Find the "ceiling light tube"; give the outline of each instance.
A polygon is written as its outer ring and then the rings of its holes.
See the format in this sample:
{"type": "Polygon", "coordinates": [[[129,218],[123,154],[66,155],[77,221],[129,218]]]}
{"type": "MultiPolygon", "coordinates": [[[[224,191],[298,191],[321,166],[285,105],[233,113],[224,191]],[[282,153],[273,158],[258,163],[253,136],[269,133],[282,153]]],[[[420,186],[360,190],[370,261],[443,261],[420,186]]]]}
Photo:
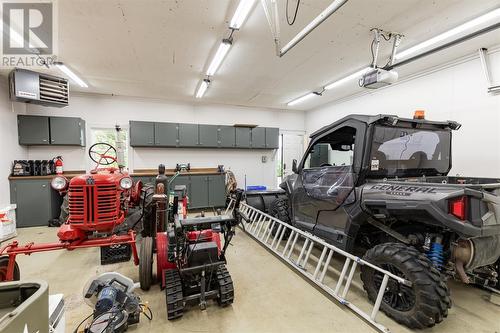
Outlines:
{"type": "Polygon", "coordinates": [[[56,62],[55,64],[59,70],[60,70],[64,73],[71,79],[80,86],[86,88],[89,86],[72,71],[65,65],[61,62],[56,62]]]}
{"type": "Polygon", "coordinates": [[[303,102],[304,101],[309,99],[314,96],[320,96],[320,95],[314,92],[312,92],[305,95],[291,101],[287,103],[288,106],[292,106],[303,102]]]}
{"type": "Polygon", "coordinates": [[[396,54],[395,59],[401,59],[413,54],[417,53],[419,51],[429,47],[461,33],[472,29],[490,21],[500,18],[500,8],[496,9],[456,27],[447,31],[427,40],[407,49],[396,54]]]}
{"type": "Polygon", "coordinates": [[[358,79],[358,78],[369,70],[371,69],[371,67],[367,67],[338,80],[329,84],[325,86],[325,90],[329,90],[334,88],[354,79],[358,79]]]}
{"type": "Polygon", "coordinates": [[[210,80],[208,79],[204,79],[200,84],[196,93],[196,98],[202,98],[207,90],[210,84],[210,80]]]}
{"type": "Polygon", "coordinates": [[[206,73],[207,76],[213,76],[216,72],[223,60],[227,54],[232,44],[231,40],[225,38],[219,46],[216,52],[214,57],[211,62],[206,73]]]}
{"type": "Polygon", "coordinates": [[[240,29],[247,17],[253,7],[255,0],[240,0],[240,1],[236,10],[230,22],[229,28],[237,30],[240,29]]]}

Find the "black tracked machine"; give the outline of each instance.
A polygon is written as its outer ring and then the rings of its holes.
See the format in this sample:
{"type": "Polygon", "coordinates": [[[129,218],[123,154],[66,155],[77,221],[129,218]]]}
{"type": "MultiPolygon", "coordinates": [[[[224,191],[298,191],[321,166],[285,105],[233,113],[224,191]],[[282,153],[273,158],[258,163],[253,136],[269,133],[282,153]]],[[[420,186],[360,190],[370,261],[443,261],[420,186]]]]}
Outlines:
{"type": "Polygon", "coordinates": [[[223,307],[232,304],[234,297],[234,291],[232,279],[226,267],[226,261],[225,252],[234,234],[234,228],[240,220],[238,206],[242,196],[242,191],[237,191],[232,195],[236,202],[234,210],[228,215],[222,215],[220,211],[217,216],[187,218],[187,204],[186,189],[184,185],[172,187],[171,185],[176,176],[188,169],[182,166],[172,178],[165,177],[165,167],[160,164],[159,173],[156,179],[150,211],[144,216],[144,227],[140,251],[140,262],[139,267],[141,288],[145,290],[149,289],[153,281],[153,256],[156,251],[157,277],[166,294],[167,316],[169,320],[181,317],[186,305],[192,303],[198,303],[201,310],[206,308],[208,299],[216,299],[219,305],[223,307]]]}

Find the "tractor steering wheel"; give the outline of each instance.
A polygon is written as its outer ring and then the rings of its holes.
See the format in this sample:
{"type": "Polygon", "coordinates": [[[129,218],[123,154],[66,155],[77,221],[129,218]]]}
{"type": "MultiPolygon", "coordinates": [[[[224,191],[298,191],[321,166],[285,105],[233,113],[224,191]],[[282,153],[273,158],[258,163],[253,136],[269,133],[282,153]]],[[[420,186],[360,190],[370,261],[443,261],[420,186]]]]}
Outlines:
{"type": "Polygon", "coordinates": [[[111,145],[107,143],[96,143],[89,148],[89,156],[91,160],[99,165],[110,165],[117,162],[117,153],[115,148],[111,145]],[[113,155],[107,155],[111,152],[113,152],[113,155]]]}

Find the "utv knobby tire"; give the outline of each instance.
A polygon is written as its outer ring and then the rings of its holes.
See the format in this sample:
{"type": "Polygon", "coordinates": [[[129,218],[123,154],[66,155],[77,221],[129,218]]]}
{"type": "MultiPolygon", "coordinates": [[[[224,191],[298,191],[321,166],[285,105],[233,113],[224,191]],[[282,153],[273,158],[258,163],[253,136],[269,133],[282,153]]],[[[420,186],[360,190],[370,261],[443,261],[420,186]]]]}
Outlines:
{"type": "MultiPolygon", "coordinates": [[[[291,224],[291,220],[289,212],[289,206],[288,199],[284,198],[278,198],[271,203],[269,209],[269,214],[274,217],[290,225],[291,224]]],[[[271,231],[273,237],[275,236],[279,228],[279,224],[275,223],[271,231]]],[[[291,229],[287,228],[283,236],[283,240],[287,240],[291,233],[291,229]]]]}
{"type": "Polygon", "coordinates": [[[153,282],[153,273],[152,269],[153,263],[153,237],[144,237],[141,241],[140,247],[139,268],[139,277],[140,285],[141,289],[146,291],[149,290],[153,282]]]}
{"type": "MultiPolygon", "coordinates": [[[[364,260],[404,278],[412,282],[412,287],[403,286],[390,279],[380,307],[382,311],[399,323],[411,328],[420,329],[431,327],[440,322],[446,317],[451,306],[451,301],[448,288],[440,273],[433,265],[428,258],[414,248],[398,243],[385,243],[376,246],[366,252],[363,258],[364,260]],[[401,301],[401,295],[410,295],[406,302],[401,301]]],[[[375,302],[382,277],[381,273],[367,266],[361,266],[361,277],[364,289],[367,291],[370,301],[375,302]]]]}

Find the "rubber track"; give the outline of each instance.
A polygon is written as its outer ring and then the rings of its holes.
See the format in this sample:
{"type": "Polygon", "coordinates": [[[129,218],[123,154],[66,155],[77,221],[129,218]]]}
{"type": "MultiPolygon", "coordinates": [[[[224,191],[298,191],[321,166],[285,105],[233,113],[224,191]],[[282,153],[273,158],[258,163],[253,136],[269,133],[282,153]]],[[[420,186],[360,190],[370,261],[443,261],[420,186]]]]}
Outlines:
{"type": "Polygon", "coordinates": [[[179,272],[174,269],[165,271],[166,277],[166,291],[167,315],[167,319],[170,320],[178,318],[183,315],[184,305],[183,295],[182,288],[182,283],[179,272]]]}
{"type": "Polygon", "coordinates": [[[233,284],[232,279],[227,269],[224,265],[220,265],[217,270],[217,279],[219,287],[219,293],[218,302],[221,307],[227,306],[233,303],[234,297],[234,288],[233,284]]]}

